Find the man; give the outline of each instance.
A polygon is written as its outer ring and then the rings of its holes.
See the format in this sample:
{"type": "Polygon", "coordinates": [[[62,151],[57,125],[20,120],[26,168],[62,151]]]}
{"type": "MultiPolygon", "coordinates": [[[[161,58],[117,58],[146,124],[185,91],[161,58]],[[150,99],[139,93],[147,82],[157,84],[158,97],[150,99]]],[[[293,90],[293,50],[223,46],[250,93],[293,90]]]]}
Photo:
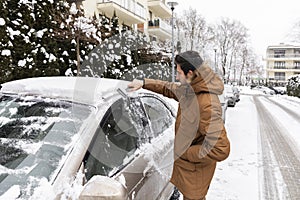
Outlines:
{"type": "Polygon", "coordinates": [[[213,176],[216,166],[216,162],[224,160],[228,157],[230,150],[230,145],[222,119],[222,111],[218,96],[223,93],[224,86],[222,81],[217,74],[214,73],[210,67],[205,64],[199,54],[194,51],[187,51],[176,56],[175,60],[177,71],[176,79],[180,83],[172,83],[164,81],[150,79],[138,80],[133,80],[128,86],[133,91],[142,88],[156,92],[168,97],[173,98],[179,102],[179,106],[175,124],[174,157],[174,163],[172,176],[170,181],[175,185],[184,196],[184,200],[204,200],[213,176]]]}

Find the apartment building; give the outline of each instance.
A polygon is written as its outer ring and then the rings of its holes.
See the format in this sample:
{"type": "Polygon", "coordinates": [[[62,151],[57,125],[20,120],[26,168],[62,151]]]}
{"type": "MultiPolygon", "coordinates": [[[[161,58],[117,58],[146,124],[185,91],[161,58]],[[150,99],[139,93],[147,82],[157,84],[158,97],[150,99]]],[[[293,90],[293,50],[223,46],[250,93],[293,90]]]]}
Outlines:
{"type": "Polygon", "coordinates": [[[289,77],[296,74],[300,74],[300,45],[296,46],[295,45],[291,45],[280,43],[282,44],[271,46],[270,45],[267,49],[266,56],[266,74],[267,80],[270,84],[275,85],[284,85],[287,81],[289,77]]]}
{"type": "Polygon", "coordinates": [[[167,4],[166,0],[81,0],[75,2],[82,4],[84,8],[85,12],[87,16],[100,15],[98,14],[104,15],[109,18],[113,18],[114,11],[119,19],[120,26],[125,25],[129,27],[134,30],[144,32],[150,39],[164,41],[172,38],[172,32],[171,25],[166,21],[171,19],[172,15],[172,12],[170,8],[167,4]]]}

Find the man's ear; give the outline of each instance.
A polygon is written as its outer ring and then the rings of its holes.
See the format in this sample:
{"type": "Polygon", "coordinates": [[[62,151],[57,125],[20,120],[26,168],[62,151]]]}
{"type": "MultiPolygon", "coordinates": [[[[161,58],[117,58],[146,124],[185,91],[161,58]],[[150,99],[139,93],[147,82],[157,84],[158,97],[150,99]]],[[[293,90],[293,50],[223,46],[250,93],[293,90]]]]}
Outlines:
{"type": "Polygon", "coordinates": [[[189,78],[192,78],[194,74],[195,73],[191,70],[189,70],[187,74],[188,79],[189,78]]]}

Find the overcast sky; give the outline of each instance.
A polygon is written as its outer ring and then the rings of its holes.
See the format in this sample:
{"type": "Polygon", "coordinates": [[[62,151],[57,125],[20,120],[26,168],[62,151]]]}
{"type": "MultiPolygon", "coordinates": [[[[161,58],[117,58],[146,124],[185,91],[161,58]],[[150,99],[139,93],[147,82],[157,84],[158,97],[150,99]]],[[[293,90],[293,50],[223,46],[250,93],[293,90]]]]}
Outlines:
{"type": "Polygon", "coordinates": [[[187,10],[189,7],[196,8],[199,14],[200,14],[210,23],[214,23],[222,17],[226,17],[240,21],[245,26],[249,29],[250,38],[255,51],[260,55],[264,56],[266,51],[267,46],[277,44],[286,41],[285,35],[292,30],[291,29],[296,21],[300,21],[300,0],[205,0],[207,1],[199,0],[177,0],[178,4],[175,8],[174,12],[182,13],[183,10],[187,10]]]}

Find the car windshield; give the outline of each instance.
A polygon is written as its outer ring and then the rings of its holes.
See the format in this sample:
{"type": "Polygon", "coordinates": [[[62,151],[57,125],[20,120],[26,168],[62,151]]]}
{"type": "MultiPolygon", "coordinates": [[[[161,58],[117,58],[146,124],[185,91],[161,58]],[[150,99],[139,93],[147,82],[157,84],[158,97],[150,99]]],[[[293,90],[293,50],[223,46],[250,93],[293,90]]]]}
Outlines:
{"type": "Polygon", "coordinates": [[[30,196],[31,191],[27,188],[25,190],[26,184],[35,187],[39,184],[39,180],[44,177],[49,181],[53,180],[62,163],[60,161],[67,153],[71,149],[72,143],[76,138],[76,134],[82,125],[84,120],[88,117],[92,110],[92,107],[80,104],[76,104],[65,101],[60,101],[47,98],[28,96],[0,95],[0,196],[13,186],[17,186],[21,192],[20,195],[25,196],[30,196]]]}

